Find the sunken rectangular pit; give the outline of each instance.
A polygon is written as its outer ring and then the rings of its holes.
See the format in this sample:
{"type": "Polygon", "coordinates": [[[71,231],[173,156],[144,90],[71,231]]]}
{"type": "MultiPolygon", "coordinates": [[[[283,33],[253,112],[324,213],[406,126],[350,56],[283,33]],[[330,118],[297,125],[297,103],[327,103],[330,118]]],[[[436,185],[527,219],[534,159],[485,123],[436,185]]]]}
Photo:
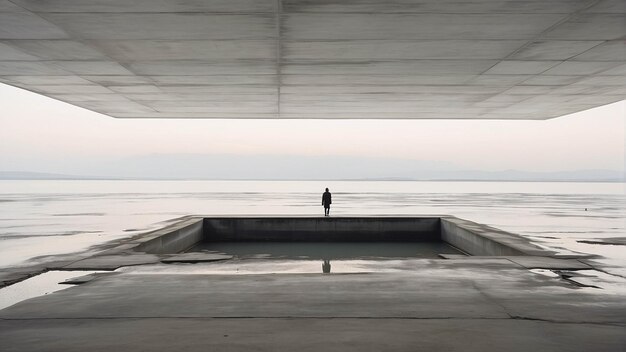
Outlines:
{"type": "Polygon", "coordinates": [[[441,241],[441,235],[440,222],[438,218],[408,218],[341,217],[337,218],[325,217],[286,217],[282,218],[250,217],[231,217],[227,218],[204,218],[203,223],[204,242],[247,242],[251,241],[270,242],[437,242],[441,241]]]}
{"type": "Polygon", "coordinates": [[[317,218],[204,218],[204,240],[193,247],[188,251],[193,252],[221,253],[241,259],[275,259],[306,260],[317,259],[332,260],[416,258],[438,258],[439,254],[453,254],[462,255],[463,253],[440,239],[440,221],[435,218],[388,218],[383,221],[378,218],[317,218]]]}
{"type": "Polygon", "coordinates": [[[170,254],[188,252],[217,252],[245,258],[261,255],[270,258],[315,258],[404,257],[435,258],[442,254],[484,256],[548,256],[554,253],[534,245],[524,237],[485,225],[447,215],[443,216],[374,216],[352,217],[256,216],[192,216],[183,218],[168,227],[150,233],[138,239],[135,250],[157,254],[170,254]]]}

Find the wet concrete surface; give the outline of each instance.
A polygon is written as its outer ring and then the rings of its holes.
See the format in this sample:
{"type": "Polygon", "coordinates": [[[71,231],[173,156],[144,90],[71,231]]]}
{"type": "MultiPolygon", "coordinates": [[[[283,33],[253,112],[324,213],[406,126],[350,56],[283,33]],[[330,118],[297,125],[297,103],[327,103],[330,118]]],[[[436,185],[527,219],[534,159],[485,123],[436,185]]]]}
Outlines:
{"type": "Polygon", "coordinates": [[[126,266],[138,265],[156,263],[160,261],[160,257],[154,254],[138,253],[133,253],[131,254],[105,255],[95,256],[77,261],[63,267],[65,269],[73,269],[114,270],[126,266]]]}
{"type": "Polygon", "coordinates": [[[320,319],[274,318],[260,319],[167,318],[157,319],[142,318],[118,320],[84,319],[64,321],[59,324],[55,321],[29,321],[11,322],[11,331],[3,329],[10,323],[0,321],[3,338],[9,338],[12,344],[4,351],[21,351],[26,343],[31,351],[61,350],[66,351],[85,351],[84,346],[90,346],[90,351],[131,350],[168,351],[241,351],[245,350],[266,351],[294,350],[305,351],[460,351],[474,352],[495,351],[526,352],[537,347],[552,351],[620,351],[623,346],[623,326],[600,326],[593,324],[567,324],[536,321],[490,319],[476,320],[456,319],[320,319]],[[95,333],[98,329],[107,333],[95,333]]]}
{"type": "Polygon", "coordinates": [[[581,243],[593,244],[608,245],[626,245],[626,237],[616,237],[612,238],[604,238],[589,240],[579,240],[576,242],[581,243]]]}
{"type": "Polygon", "coordinates": [[[148,350],[152,351],[249,350],[271,351],[284,350],[376,351],[385,350],[414,351],[426,350],[465,351],[620,351],[626,344],[626,294],[603,288],[580,287],[560,278],[537,274],[506,258],[477,258],[472,260],[460,258],[361,262],[360,272],[323,274],[318,266],[314,272],[216,275],[214,266],[271,265],[271,260],[230,261],[192,264],[158,264],[127,267],[68,289],[25,301],[0,311],[0,344],[3,351],[148,350]]]}
{"type": "Polygon", "coordinates": [[[462,252],[448,244],[441,242],[336,242],[329,243],[325,242],[202,242],[192,248],[190,252],[210,252],[223,253],[242,258],[302,259],[326,259],[331,260],[363,258],[439,258],[439,254],[462,254],[462,252]]]}
{"type": "Polygon", "coordinates": [[[352,253],[320,253],[320,248],[305,248],[308,244],[288,244],[288,250],[252,243],[230,245],[222,243],[203,244],[200,252],[151,254],[136,250],[143,240],[157,238],[165,230],[118,242],[91,256],[87,254],[70,255],[50,264],[1,271],[0,279],[4,285],[50,270],[116,270],[73,281],[77,286],[23,301],[0,311],[0,351],[101,351],[115,349],[123,351],[147,350],[152,351],[258,350],[263,351],[296,350],[365,351],[397,350],[488,351],[620,351],[626,344],[626,278],[603,271],[604,267],[588,255],[465,256],[443,243],[420,243],[421,252],[408,244],[396,243],[393,249],[378,244],[373,258],[367,243],[350,244],[352,253]],[[381,255],[388,248],[393,255],[381,255]]]}
{"type": "Polygon", "coordinates": [[[208,253],[196,252],[194,253],[184,253],[166,258],[162,259],[161,262],[166,263],[188,263],[211,262],[220,261],[225,260],[232,259],[231,255],[220,254],[214,253],[208,253]]]}

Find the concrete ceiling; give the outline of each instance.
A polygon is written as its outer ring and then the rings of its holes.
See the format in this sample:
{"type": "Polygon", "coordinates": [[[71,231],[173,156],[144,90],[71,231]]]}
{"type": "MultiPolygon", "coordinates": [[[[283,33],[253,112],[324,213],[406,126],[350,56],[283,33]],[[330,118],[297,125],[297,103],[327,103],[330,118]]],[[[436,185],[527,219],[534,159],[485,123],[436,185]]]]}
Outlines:
{"type": "Polygon", "coordinates": [[[0,0],[0,81],[114,117],[125,118],[281,118],[474,119],[547,119],[625,99],[626,95],[626,0],[515,0],[131,0],[0,0]]]}

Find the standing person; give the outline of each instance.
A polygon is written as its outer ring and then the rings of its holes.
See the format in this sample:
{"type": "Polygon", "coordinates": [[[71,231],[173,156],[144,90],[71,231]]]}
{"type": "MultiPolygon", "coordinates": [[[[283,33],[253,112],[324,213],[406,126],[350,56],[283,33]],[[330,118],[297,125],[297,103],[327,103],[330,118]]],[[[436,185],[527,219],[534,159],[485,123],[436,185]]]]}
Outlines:
{"type": "Polygon", "coordinates": [[[330,260],[323,260],[322,269],[324,274],[325,273],[330,273],[331,271],[331,267],[330,260]]]}
{"type": "Polygon", "coordinates": [[[322,205],[324,206],[325,216],[329,216],[330,206],[332,204],[331,195],[328,188],[326,188],[325,191],[322,196],[322,205]]]}

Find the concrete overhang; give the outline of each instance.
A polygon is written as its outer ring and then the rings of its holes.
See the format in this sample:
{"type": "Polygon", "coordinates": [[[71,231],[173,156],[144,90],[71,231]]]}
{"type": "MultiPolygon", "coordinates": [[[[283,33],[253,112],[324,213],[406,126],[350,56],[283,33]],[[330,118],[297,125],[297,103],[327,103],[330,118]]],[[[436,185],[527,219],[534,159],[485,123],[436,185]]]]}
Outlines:
{"type": "Polygon", "coordinates": [[[390,119],[547,119],[619,101],[626,97],[626,33],[626,3],[622,0],[532,0],[512,1],[488,0],[143,0],[0,0],[0,81],[117,118],[231,118],[338,119],[361,118],[390,119]]]}

